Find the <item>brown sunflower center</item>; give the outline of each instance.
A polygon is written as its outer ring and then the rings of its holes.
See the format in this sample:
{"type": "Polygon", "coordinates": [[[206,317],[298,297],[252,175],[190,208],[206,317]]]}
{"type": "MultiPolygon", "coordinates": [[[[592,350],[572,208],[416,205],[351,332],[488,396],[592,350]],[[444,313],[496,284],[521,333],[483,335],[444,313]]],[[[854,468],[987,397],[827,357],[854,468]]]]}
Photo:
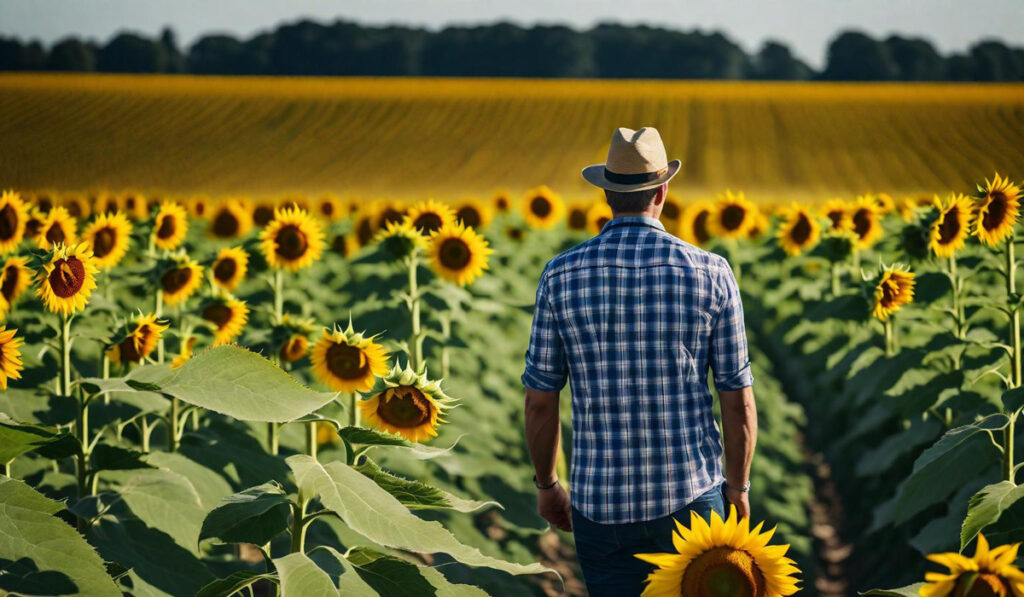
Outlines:
{"type": "Polygon", "coordinates": [[[65,203],[65,207],[71,216],[77,218],[81,218],[83,215],[83,209],[81,203],[77,200],[71,200],[65,203]]]}
{"type": "Polygon", "coordinates": [[[358,241],[361,247],[368,244],[372,241],[374,234],[373,226],[370,218],[364,217],[358,223],[356,232],[358,241]]]}
{"type": "Polygon", "coordinates": [[[441,218],[438,214],[430,212],[419,214],[413,223],[414,227],[422,233],[428,233],[428,234],[440,229],[443,223],[441,218]]]}
{"type": "Polygon", "coordinates": [[[232,320],[232,312],[231,308],[224,304],[220,303],[214,303],[204,308],[202,315],[204,319],[216,325],[219,330],[232,320]]]}
{"type": "Polygon", "coordinates": [[[168,294],[174,294],[180,291],[191,281],[193,273],[191,269],[187,267],[177,267],[165,273],[161,279],[161,285],[164,292],[168,294]]]}
{"type": "Polygon", "coordinates": [[[157,237],[162,240],[165,240],[171,238],[175,235],[177,226],[175,219],[172,215],[165,214],[160,216],[159,224],[157,230],[157,237]]]}
{"type": "Polygon", "coordinates": [[[130,212],[134,212],[136,210],[138,203],[134,196],[129,196],[131,197],[126,198],[125,203],[126,210],[130,212]]]}
{"type": "Polygon", "coordinates": [[[766,584],[764,576],[751,555],[744,551],[726,547],[717,547],[704,552],[692,561],[685,571],[681,585],[681,595],[697,595],[741,597],[760,597],[765,594],[766,584]]]}
{"type": "Polygon", "coordinates": [[[53,268],[48,277],[49,284],[54,294],[60,298],[68,298],[77,294],[82,288],[86,278],[85,267],[82,261],[75,257],[70,257],[65,259],[58,259],[54,264],[53,268]]]}
{"type": "Polygon", "coordinates": [[[985,229],[990,231],[999,227],[1004,221],[1006,217],[1008,209],[1008,203],[1006,195],[1000,191],[992,191],[989,195],[990,201],[988,205],[982,222],[985,229]]]}
{"type": "Polygon", "coordinates": [[[720,219],[723,229],[730,231],[738,230],[742,225],[744,221],[746,213],[745,208],[739,205],[733,205],[731,204],[722,209],[720,219]]]}
{"type": "Polygon", "coordinates": [[[335,207],[333,203],[329,201],[326,201],[320,204],[320,212],[322,216],[328,217],[332,217],[335,212],[335,207]]]}
{"type": "Polygon", "coordinates": [[[550,201],[546,198],[542,196],[537,196],[532,199],[530,203],[530,209],[533,214],[541,218],[545,218],[552,212],[552,206],[550,201]]]}
{"type": "Polygon", "coordinates": [[[480,226],[482,222],[482,218],[480,212],[475,207],[469,206],[462,206],[456,213],[456,217],[466,226],[476,228],[480,226]]]}
{"type": "Polygon", "coordinates": [[[213,269],[214,275],[216,279],[222,282],[230,281],[235,275],[238,270],[238,265],[234,258],[226,257],[217,261],[213,269]]]}
{"type": "Polygon", "coordinates": [[[496,201],[495,204],[498,210],[503,212],[509,210],[509,203],[507,198],[503,197],[499,197],[496,201]]]}
{"type": "Polygon", "coordinates": [[[882,281],[881,286],[882,293],[881,304],[887,307],[895,303],[899,295],[899,282],[894,278],[891,277],[882,281]]]}
{"type": "Polygon", "coordinates": [[[254,223],[261,227],[266,226],[273,219],[274,215],[273,208],[265,205],[260,205],[255,208],[252,215],[254,223]]]}
{"type": "Polygon", "coordinates": [[[240,229],[240,223],[236,215],[228,209],[221,209],[215,216],[212,225],[213,232],[217,237],[228,238],[236,236],[240,229]]]}
{"type": "Polygon", "coordinates": [[[858,209],[853,215],[852,219],[854,230],[858,237],[862,239],[866,237],[872,226],[872,221],[870,211],[867,209],[858,209]]]}
{"type": "Polygon", "coordinates": [[[206,204],[202,202],[197,202],[193,207],[195,214],[200,217],[204,216],[206,212],[206,204]]]}
{"type": "Polygon", "coordinates": [[[31,216],[26,223],[26,231],[25,233],[28,238],[32,239],[38,236],[42,228],[43,222],[37,218],[31,216]]]}
{"type": "Polygon", "coordinates": [[[432,404],[422,391],[412,386],[400,386],[386,391],[384,396],[390,396],[390,399],[381,399],[378,403],[377,414],[384,421],[398,428],[413,428],[428,423],[431,418],[432,404]]]}
{"type": "Polygon", "coordinates": [[[332,240],[332,250],[339,254],[343,256],[347,256],[349,251],[349,247],[345,235],[336,235],[332,240]]]}
{"type": "Polygon", "coordinates": [[[21,273],[19,268],[15,266],[8,266],[4,271],[2,282],[0,282],[0,294],[9,302],[13,300],[14,294],[19,282],[21,273]]]}
{"type": "Polygon", "coordinates": [[[390,223],[400,223],[404,216],[402,212],[396,209],[389,207],[384,210],[381,215],[381,226],[383,227],[390,223]]]}
{"type": "Polygon", "coordinates": [[[53,201],[48,195],[41,195],[36,198],[36,205],[38,206],[39,210],[47,214],[54,206],[53,201]]]}
{"type": "Polygon", "coordinates": [[[957,584],[952,594],[953,597],[1002,597],[1010,594],[1006,585],[998,575],[990,573],[981,573],[974,580],[973,584],[970,589],[966,589],[967,581],[963,578],[957,581],[957,584]]]}
{"type": "Polygon", "coordinates": [[[802,246],[807,243],[811,235],[811,224],[809,219],[806,214],[800,213],[790,232],[790,237],[793,242],[799,246],[802,246]]]}
{"type": "Polygon", "coordinates": [[[601,217],[600,217],[596,220],[596,224],[599,230],[603,230],[604,226],[610,221],[610,218],[603,216],[601,217]]]}
{"type": "Polygon", "coordinates": [[[673,202],[666,201],[664,204],[662,214],[663,217],[670,220],[676,220],[681,216],[681,211],[678,205],[673,202]]]}
{"type": "Polygon", "coordinates": [[[111,253],[115,246],[117,236],[115,231],[107,226],[97,231],[94,236],[92,244],[94,255],[98,258],[102,258],[111,253]]]}
{"type": "Polygon", "coordinates": [[[841,210],[832,210],[827,213],[827,217],[828,217],[831,223],[832,229],[839,228],[842,222],[843,218],[843,214],[841,210]]]}
{"type": "Polygon", "coordinates": [[[119,349],[120,357],[123,362],[141,362],[142,356],[137,348],[135,340],[133,337],[127,337],[119,343],[119,349]]]}
{"type": "Polygon", "coordinates": [[[568,220],[568,225],[571,230],[582,230],[586,227],[587,219],[586,213],[583,209],[577,208],[570,209],[568,220]]]}
{"type": "Polygon", "coordinates": [[[308,341],[304,336],[294,335],[286,341],[280,350],[279,355],[283,362],[293,362],[299,360],[306,354],[308,346],[308,341]]]}
{"type": "Polygon", "coordinates": [[[710,234],[707,227],[707,221],[710,214],[708,211],[702,211],[696,215],[693,225],[693,234],[699,245],[707,242],[710,238],[710,234]]]}
{"type": "Polygon", "coordinates": [[[326,366],[331,373],[344,380],[360,379],[366,376],[369,371],[369,362],[366,355],[360,348],[339,342],[329,347],[326,353],[326,366]]]}
{"type": "Polygon", "coordinates": [[[19,222],[17,210],[9,204],[4,206],[0,213],[0,240],[7,240],[12,238],[16,235],[19,222]]]}
{"type": "Polygon", "coordinates": [[[949,244],[955,240],[959,235],[961,230],[959,211],[957,207],[953,207],[943,215],[938,227],[939,237],[939,243],[944,245],[949,244]]]}
{"type": "Polygon", "coordinates": [[[54,244],[64,243],[67,237],[62,225],[56,221],[46,230],[45,237],[50,244],[54,244]]]}
{"type": "Polygon", "coordinates": [[[510,227],[506,229],[506,233],[509,238],[517,242],[523,240],[525,234],[522,228],[515,227],[510,227]]]}
{"type": "Polygon", "coordinates": [[[453,270],[461,270],[469,264],[472,258],[472,254],[467,244],[462,239],[456,238],[449,238],[442,242],[439,251],[439,257],[440,261],[445,268],[453,270]]]}
{"type": "Polygon", "coordinates": [[[287,260],[295,260],[301,258],[306,252],[308,247],[308,243],[306,235],[298,226],[289,224],[282,227],[278,232],[276,236],[276,253],[287,260]]]}

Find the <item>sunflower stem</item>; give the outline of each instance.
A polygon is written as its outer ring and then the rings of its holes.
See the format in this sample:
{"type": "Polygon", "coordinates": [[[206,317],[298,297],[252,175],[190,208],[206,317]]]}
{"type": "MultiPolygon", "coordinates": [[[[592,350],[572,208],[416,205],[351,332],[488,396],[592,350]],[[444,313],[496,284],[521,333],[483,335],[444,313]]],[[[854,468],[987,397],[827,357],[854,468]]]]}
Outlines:
{"type": "Polygon", "coordinates": [[[276,456],[279,452],[279,443],[278,424],[274,422],[268,422],[268,432],[267,436],[268,450],[269,453],[276,456]]]}
{"type": "MultiPolygon", "coordinates": [[[[155,297],[155,307],[154,312],[157,319],[162,318],[163,312],[163,292],[162,288],[158,288],[155,297]]],[[[159,364],[163,364],[165,359],[165,351],[164,340],[161,334],[161,338],[158,340],[157,349],[157,361],[159,364]]]]}
{"type": "Polygon", "coordinates": [[[318,448],[317,441],[317,421],[311,421],[306,423],[306,438],[306,454],[316,460],[318,448]]]}
{"type": "Polygon", "coordinates": [[[409,343],[409,354],[410,366],[416,371],[420,370],[422,355],[421,320],[420,315],[420,300],[417,282],[418,259],[415,253],[408,258],[409,294],[409,305],[412,331],[409,343]]]}
{"type": "Polygon", "coordinates": [[[172,397],[171,400],[170,410],[168,416],[168,451],[173,453],[178,451],[179,440],[178,431],[178,425],[181,405],[178,397],[172,397]]]}
{"type": "Polygon", "coordinates": [[[445,341],[442,345],[441,356],[442,379],[448,379],[450,371],[450,359],[448,341],[451,336],[451,331],[452,319],[451,312],[446,310],[442,313],[440,318],[442,330],[442,336],[445,341]]]}
{"type": "Polygon", "coordinates": [[[308,522],[305,517],[308,503],[304,496],[300,492],[298,499],[298,504],[293,503],[293,519],[291,529],[291,546],[290,553],[304,553],[305,534],[308,522]]]}
{"type": "Polygon", "coordinates": [[[349,426],[356,427],[360,425],[360,414],[358,404],[358,398],[356,392],[351,392],[349,395],[349,426]]]}
{"type": "Polygon", "coordinates": [[[885,354],[888,358],[894,356],[895,352],[893,321],[895,315],[891,315],[883,323],[885,339],[885,354]]]}
{"type": "MultiPolygon", "coordinates": [[[[101,346],[101,373],[102,379],[109,379],[110,373],[110,361],[106,351],[101,346]]],[[[103,404],[108,406],[110,399],[110,395],[108,391],[103,394],[103,404]]]]}
{"type": "Polygon", "coordinates": [[[11,470],[14,460],[13,458],[5,462],[0,463],[0,474],[7,477],[11,477],[11,470]]]}
{"type": "Polygon", "coordinates": [[[280,322],[283,317],[283,270],[279,268],[275,270],[273,287],[274,293],[274,306],[275,322],[280,322]]]}
{"type": "MultiPolygon", "coordinates": [[[[1010,321],[1010,332],[1012,352],[1011,359],[1011,382],[1012,388],[1020,388],[1022,383],[1020,320],[1020,312],[1016,288],[1015,233],[1012,232],[1006,242],[1006,283],[1008,306],[1011,312],[1010,321]]],[[[1018,412],[1010,412],[1007,426],[1003,429],[1003,479],[1015,483],[1015,437],[1015,425],[1018,412]]]]}
{"type": "Polygon", "coordinates": [[[841,263],[837,261],[831,262],[831,293],[833,298],[838,297],[841,293],[841,263]]]}

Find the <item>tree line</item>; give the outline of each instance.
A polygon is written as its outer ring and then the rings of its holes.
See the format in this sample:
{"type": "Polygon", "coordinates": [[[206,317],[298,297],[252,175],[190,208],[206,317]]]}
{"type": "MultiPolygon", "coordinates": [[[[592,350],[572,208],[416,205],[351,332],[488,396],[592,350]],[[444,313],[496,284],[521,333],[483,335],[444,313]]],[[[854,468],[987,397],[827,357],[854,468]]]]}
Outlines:
{"type": "Polygon", "coordinates": [[[783,42],[769,41],[751,55],[721,32],[682,31],[639,25],[601,24],[584,31],[557,25],[520,26],[503,22],[485,25],[448,27],[438,31],[402,26],[368,26],[341,20],[326,24],[303,19],[245,39],[222,34],[207,34],[182,51],[170,27],[154,38],[131,32],[119,32],[105,43],[69,36],[46,48],[39,41],[0,36],[0,71],[87,71],[129,73],[179,73],[237,75],[573,77],[584,78],[729,79],[865,81],[1024,81],[1024,49],[993,40],[978,41],[965,52],[943,55],[926,39],[894,36],[879,40],[858,31],[839,32],[829,43],[825,67],[819,72],[797,58],[783,42]]]}

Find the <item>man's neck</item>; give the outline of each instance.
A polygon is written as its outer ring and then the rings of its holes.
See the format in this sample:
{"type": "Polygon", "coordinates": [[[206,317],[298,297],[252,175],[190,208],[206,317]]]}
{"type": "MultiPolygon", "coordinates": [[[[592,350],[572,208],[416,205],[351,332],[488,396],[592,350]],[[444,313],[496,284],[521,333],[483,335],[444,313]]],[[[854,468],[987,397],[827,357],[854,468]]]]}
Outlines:
{"type": "Polygon", "coordinates": [[[654,213],[651,209],[639,212],[613,212],[613,218],[636,217],[647,217],[651,218],[658,219],[659,215],[654,213]]]}

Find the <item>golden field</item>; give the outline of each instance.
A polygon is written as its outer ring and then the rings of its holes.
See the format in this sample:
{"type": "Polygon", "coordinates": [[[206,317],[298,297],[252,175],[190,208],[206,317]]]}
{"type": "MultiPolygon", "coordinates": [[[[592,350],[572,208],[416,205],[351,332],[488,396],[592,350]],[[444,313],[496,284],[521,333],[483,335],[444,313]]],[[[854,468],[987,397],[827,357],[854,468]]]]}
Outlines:
{"type": "Polygon", "coordinates": [[[449,199],[506,189],[514,194],[544,183],[568,197],[595,195],[579,176],[581,166],[601,161],[614,126],[657,126],[671,153],[685,163],[672,188],[685,200],[716,193],[727,187],[740,188],[756,200],[814,199],[882,190],[894,195],[971,187],[980,172],[1017,172],[1024,161],[1024,85],[880,84],[519,80],[511,79],[356,79],[6,74],[0,76],[0,185],[25,190],[134,190],[172,195],[192,194],[270,196],[331,191],[342,196],[449,199]]]}

